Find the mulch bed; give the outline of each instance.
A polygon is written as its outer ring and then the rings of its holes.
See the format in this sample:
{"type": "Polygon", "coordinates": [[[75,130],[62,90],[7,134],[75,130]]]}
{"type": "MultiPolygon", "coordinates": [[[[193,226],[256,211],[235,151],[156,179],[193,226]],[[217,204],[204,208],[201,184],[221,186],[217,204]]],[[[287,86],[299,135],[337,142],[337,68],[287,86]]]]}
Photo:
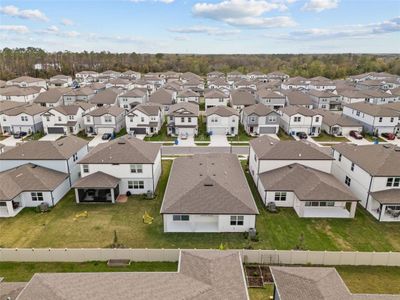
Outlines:
{"type": "Polygon", "coordinates": [[[249,287],[263,287],[264,285],[273,283],[273,279],[270,270],[269,266],[263,265],[248,265],[250,266],[245,266],[245,271],[248,284],[249,287]]]}

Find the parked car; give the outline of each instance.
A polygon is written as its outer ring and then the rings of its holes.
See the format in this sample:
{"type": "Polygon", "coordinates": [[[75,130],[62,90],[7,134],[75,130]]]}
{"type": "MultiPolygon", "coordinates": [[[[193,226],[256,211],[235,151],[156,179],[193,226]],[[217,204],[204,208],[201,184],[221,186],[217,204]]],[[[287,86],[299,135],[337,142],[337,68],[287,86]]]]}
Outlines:
{"type": "Polygon", "coordinates": [[[13,134],[13,136],[16,140],[17,139],[21,138],[27,135],[27,132],[21,131],[22,132],[17,132],[13,134]]]}
{"type": "Polygon", "coordinates": [[[382,137],[383,137],[388,140],[394,140],[396,137],[394,133],[382,133],[382,137]]]}
{"type": "Polygon", "coordinates": [[[350,136],[356,139],[362,139],[363,137],[360,132],[353,130],[351,131],[350,132],[350,136]]]}
{"type": "Polygon", "coordinates": [[[102,140],[110,140],[112,136],[112,134],[110,133],[104,133],[102,136],[102,140]]]}
{"type": "Polygon", "coordinates": [[[301,139],[307,139],[307,134],[304,132],[297,132],[296,135],[301,139]]]}

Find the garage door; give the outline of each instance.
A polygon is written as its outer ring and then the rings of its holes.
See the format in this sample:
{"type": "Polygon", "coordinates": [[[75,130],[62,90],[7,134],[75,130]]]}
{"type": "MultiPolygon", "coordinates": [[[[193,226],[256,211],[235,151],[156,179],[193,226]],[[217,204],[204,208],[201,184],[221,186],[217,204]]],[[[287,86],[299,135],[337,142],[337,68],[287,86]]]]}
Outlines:
{"type": "Polygon", "coordinates": [[[98,128],[98,129],[97,133],[100,134],[109,133],[113,133],[114,131],[114,129],[112,128],[98,128]]]}
{"type": "Polygon", "coordinates": [[[259,129],[259,133],[262,134],[269,134],[267,133],[273,134],[277,133],[277,128],[275,127],[260,127],[259,129]]]}
{"type": "Polygon", "coordinates": [[[212,133],[212,135],[226,135],[226,128],[216,127],[211,127],[209,128],[212,133]]]}
{"type": "Polygon", "coordinates": [[[48,127],[48,134],[64,134],[64,128],[62,127],[48,127]]]}
{"type": "Polygon", "coordinates": [[[146,128],[140,127],[139,128],[137,127],[135,128],[130,128],[130,131],[135,133],[136,134],[146,134],[146,128]]]}

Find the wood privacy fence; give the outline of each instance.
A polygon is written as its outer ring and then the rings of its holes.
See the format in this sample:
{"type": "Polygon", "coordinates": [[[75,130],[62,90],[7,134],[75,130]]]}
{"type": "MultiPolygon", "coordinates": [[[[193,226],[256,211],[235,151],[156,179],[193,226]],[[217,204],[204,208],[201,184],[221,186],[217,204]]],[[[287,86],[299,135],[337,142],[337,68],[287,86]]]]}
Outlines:
{"type": "MultiPolygon", "coordinates": [[[[128,259],[132,261],[144,261],[148,262],[157,261],[168,261],[173,262],[179,260],[180,249],[130,249],[86,248],[68,248],[64,249],[56,248],[25,249],[13,248],[0,248],[0,262],[12,261],[19,262],[73,262],[96,261],[106,261],[110,259],[128,259]]],[[[234,250],[240,252],[244,263],[278,264],[311,265],[360,265],[383,266],[400,266],[400,252],[353,252],[331,251],[308,251],[286,250],[234,250]]],[[[208,251],[206,250],[195,250],[198,251],[208,251]]]]}

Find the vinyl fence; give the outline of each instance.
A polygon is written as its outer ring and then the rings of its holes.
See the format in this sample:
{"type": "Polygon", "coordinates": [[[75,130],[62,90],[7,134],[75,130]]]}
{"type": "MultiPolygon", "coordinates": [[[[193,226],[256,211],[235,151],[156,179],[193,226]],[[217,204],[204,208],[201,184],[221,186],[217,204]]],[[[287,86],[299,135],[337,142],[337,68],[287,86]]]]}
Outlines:
{"type": "MultiPolygon", "coordinates": [[[[132,261],[178,261],[181,249],[127,249],[87,248],[83,249],[75,248],[58,249],[46,248],[34,249],[4,248],[0,248],[0,261],[33,262],[73,262],[96,261],[106,261],[110,259],[128,259],[132,261]]],[[[353,252],[331,251],[308,251],[286,250],[233,250],[241,252],[243,263],[299,265],[360,265],[383,266],[400,266],[400,252],[353,252]]],[[[198,251],[208,251],[206,250],[195,250],[198,251]]]]}

